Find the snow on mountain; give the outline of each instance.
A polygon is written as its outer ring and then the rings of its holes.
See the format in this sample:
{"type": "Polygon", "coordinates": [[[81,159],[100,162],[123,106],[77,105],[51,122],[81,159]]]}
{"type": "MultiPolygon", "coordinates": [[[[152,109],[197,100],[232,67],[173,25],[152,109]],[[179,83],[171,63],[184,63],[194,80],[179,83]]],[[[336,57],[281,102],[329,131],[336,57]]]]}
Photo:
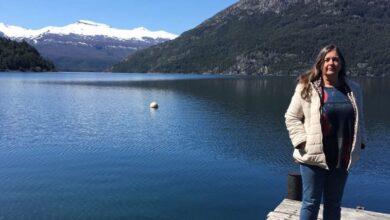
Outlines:
{"type": "Polygon", "coordinates": [[[108,25],[85,20],[81,20],[71,24],[61,27],[50,26],[34,30],[16,26],[0,23],[0,35],[18,41],[24,40],[31,45],[35,47],[42,56],[52,61],[60,71],[105,71],[118,62],[136,51],[176,38],[176,35],[163,31],[151,31],[143,27],[128,30],[113,28],[108,25]]]}
{"type": "Polygon", "coordinates": [[[34,40],[41,37],[46,34],[68,35],[72,34],[86,36],[102,36],[124,40],[138,40],[142,41],[146,38],[157,39],[167,39],[171,40],[177,37],[177,35],[163,31],[151,31],[143,27],[136,28],[128,30],[122,29],[113,28],[105,24],[98,23],[91,21],[84,20],[80,20],[75,23],[71,24],[61,27],[56,27],[50,26],[35,30],[25,28],[6,24],[0,22],[0,31],[6,36],[10,38],[22,39],[26,38],[34,40]]]}

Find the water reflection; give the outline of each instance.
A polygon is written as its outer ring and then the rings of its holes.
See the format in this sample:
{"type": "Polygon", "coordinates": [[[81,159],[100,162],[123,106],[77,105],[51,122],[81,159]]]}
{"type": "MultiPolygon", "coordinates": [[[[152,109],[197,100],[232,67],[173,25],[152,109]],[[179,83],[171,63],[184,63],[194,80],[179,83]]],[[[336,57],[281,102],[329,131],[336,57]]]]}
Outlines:
{"type": "MultiPolygon", "coordinates": [[[[295,85],[295,79],[287,77],[264,77],[260,78],[246,77],[226,77],[215,79],[200,79],[158,80],[132,81],[134,80],[120,81],[47,81],[43,83],[72,86],[93,86],[113,88],[118,87],[132,90],[135,88],[150,91],[164,92],[164,99],[170,96],[175,97],[172,93],[181,94],[170,108],[174,108],[175,119],[170,127],[163,126],[166,132],[174,132],[168,135],[180,137],[180,142],[191,142],[199,147],[214,151],[216,155],[223,153],[231,157],[243,158],[265,162],[271,165],[280,166],[292,166],[291,159],[291,149],[284,125],[284,113],[295,85]],[[189,132],[189,127],[200,130],[200,132],[189,132]]],[[[155,111],[150,111],[153,118],[163,109],[155,111]]]]}
{"type": "MultiPolygon", "coordinates": [[[[284,124],[284,113],[288,105],[295,86],[295,78],[289,77],[243,77],[205,78],[192,76],[192,78],[184,78],[164,80],[159,79],[112,81],[108,80],[92,81],[85,80],[81,81],[48,81],[44,83],[78,86],[92,86],[130,89],[134,88],[149,91],[165,92],[165,96],[172,96],[172,92],[176,94],[181,94],[175,105],[177,117],[186,114],[187,108],[180,112],[180,105],[192,104],[186,107],[191,109],[192,116],[197,122],[191,122],[191,116],[185,116],[181,122],[187,122],[189,127],[194,123],[203,131],[213,132],[213,138],[207,133],[198,132],[196,137],[191,137],[191,132],[179,135],[185,139],[195,141],[201,146],[236,157],[244,157],[251,160],[265,161],[276,166],[291,166],[291,150],[284,124]],[[187,103],[183,103],[183,97],[190,99],[187,103]],[[214,139],[220,140],[214,143],[209,142],[214,139]],[[224,142],[218,137],[226,137],[224,142]],[[202,121],[202,117],[209,116],[202,121]]],[[[374,137],[383,135],[381,131],[388,132],[390,125],[389,116],[386,112],[387,107],[377,108],[386,104],[387,96],[389,92],[389,78],[355,78],[363,87],[365,99],[365,109],[370,137],[375,138],[374,145],[379,148],[385,145],[374,137]]],[[[363,166],[370,169],[381,164],[369,165],[368,163],[363,166]]],[[[181,127],[180,124],[173,124],[168,130],[174,127],[181,127]]],[[[177,132],[187,130],[183,128],[177,132]]]]}

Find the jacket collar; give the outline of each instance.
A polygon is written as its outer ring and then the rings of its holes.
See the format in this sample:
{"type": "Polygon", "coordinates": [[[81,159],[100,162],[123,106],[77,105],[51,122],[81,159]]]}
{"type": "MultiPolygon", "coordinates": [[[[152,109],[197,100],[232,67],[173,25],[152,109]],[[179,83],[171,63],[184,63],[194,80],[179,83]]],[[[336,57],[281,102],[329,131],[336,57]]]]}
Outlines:
{"type": "Polygon", "coordinates": [[[317,91],[321,98],[322,96],[322,83],[323,85],[322,81],[322,77],[319,77],[312,82],[315,90],[317,91]]]}
{"type": "MultiPolygon", "coordinates": [[[[312,84],[314,88],[320,96],[322,99],[322,94],[323,92],[322,87],[323,89],[323,84],[322,77],[318,77],[318,78],[312,81],[312,84]]],[[[348,79],[343,79],[345,80],[341,80],[341,85],[349,94],[351,91],[351,90],[348,79]]]]}

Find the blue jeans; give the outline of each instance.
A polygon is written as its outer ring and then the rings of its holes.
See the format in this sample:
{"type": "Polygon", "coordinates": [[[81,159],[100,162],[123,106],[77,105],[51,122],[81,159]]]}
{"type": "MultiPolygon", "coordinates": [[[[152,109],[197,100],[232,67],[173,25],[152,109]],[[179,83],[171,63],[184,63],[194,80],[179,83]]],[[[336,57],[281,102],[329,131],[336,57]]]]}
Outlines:
{"type": "Polygon", "coordinates": [[[302,180],[303,188],[302,205],[300,213],[300,220],[316,220],[318,215],[320,205],[322,196],[323,194],[324,205],[323,216],[323,220],[340,220],[341,204],[344,188],[347,179],[348,173],[345,169],[335,169],[327,170],[314,165],[301,164],[300,169],[302,180]]]}

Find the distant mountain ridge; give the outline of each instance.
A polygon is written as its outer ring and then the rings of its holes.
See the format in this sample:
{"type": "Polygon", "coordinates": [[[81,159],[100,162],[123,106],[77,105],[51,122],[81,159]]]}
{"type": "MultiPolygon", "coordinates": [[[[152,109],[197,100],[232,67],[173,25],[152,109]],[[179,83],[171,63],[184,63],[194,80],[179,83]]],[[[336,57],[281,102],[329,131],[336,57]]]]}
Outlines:
{"type": "Polygon", "coordinates": [[[220,12],[193,29],[186,32],[174,40],[157,45],[137,52],[112,68],[113,71],[128,72],[171,72],[194,73],[213,73],[275,75],[295,75],[300,73],[311,66],[319,49],[329,43],[335,43],[344,51],[347,61],[349,75],[379,75],[390,74],[389,68],[390,44],[390,0],[356,0],[352,1],[346,0],[242,0],[220,12]]]}
{"type": "Polygon", "coordinates": [[[92,21],[80,20],[75,23],[60,27],[54,27],[50,26],[35,30],[0,23],[0,35],[18,41],[24,40],[34,47],[45,57],[53,61],[59,70],[66,71],[103,71],[108,69],[109,67],[135,51],[173,39],[177,37],[177,35],[162,31],[151,31],[143,27],[136,28],[128,30],[113,28],[105,24],[97,23],[92,21]]]}
{"type": "Polygon", "coordinates": [[[80,20],[72,24],[66,25],[62,27],[58,27],[50,26],[35,30],[25,28],[6,24],[0,22],[0,31],[10,38],[19,39],[27,39],[37,40],[44,36],[48,34],[59,35],[66,35],[95,36],[103,36],[107,37],[120,39],[125,40],[136,40],[145,41],[149,39],[173,39],[177,37],[175,34],[172,34],[165,31],[151,31],[143,27],[140,27],[128,30],[113,28],[108,25],[91,21],[85,20],[80,20]]]}

